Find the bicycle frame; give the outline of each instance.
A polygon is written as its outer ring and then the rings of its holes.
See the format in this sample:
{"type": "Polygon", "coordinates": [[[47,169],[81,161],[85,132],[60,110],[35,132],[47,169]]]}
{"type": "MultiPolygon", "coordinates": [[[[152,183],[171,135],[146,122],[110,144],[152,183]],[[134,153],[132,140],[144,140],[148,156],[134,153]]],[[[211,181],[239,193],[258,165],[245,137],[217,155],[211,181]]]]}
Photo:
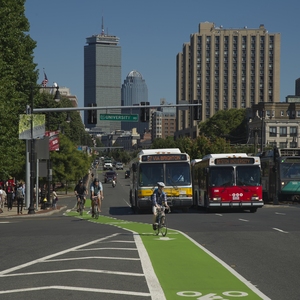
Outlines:
{"type": "Polygon", "coordinates": [[[97,219],[99,218],[98,202],[98,196],[94,196],[92,202],[93,200],[94,208],[94,218],[97,219]]]}
{"type": "Polygon", "coordinates": [[[157,215],[156,220],[158,225],[157,226],[155,232],[156,235],[159,235],[160,232],[163,235],[161,236],[166,236],[167,232],[167,225],[166,220],[165,207],[161,205],[160,210],[157,210],[157,215]]]}

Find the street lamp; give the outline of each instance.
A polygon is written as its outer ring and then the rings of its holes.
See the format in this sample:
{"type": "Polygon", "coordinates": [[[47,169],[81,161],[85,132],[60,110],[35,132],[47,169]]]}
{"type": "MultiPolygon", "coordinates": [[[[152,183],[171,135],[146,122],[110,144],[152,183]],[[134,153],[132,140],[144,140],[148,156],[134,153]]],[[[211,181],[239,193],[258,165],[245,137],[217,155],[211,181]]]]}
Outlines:
{"type": "MultiPolygon", "coordinates": [[[[35,148],[34,131],[33,120],[34,100],[33,93],[34,87],[32,86],[31,85],[30,96],[30,103],[31,101],[30,109],[27,109],[27,113],[30,113],[31,117],[30,118],[30,160],[29,158],[30,166],[30,200],[30,204],[28,210],[28,214],[33,214],[35,213],[34,204],[34,188],[35,168],[35,164],[34,166],[35,158],[35,148]]],[[[60,101],[60,97],[59,86],[56,86],[56,92],[54,98],[55,101],[60,101]]],[[[43,89],[47,89],[49,88],[53,89],[55,87],[43,87],[43,89]]],[[[26,178],[26,182],[28,182],[28,178],[26,178]]],[[[37,88],[41,89],[41,87],[35,87],[37,88]]]]}

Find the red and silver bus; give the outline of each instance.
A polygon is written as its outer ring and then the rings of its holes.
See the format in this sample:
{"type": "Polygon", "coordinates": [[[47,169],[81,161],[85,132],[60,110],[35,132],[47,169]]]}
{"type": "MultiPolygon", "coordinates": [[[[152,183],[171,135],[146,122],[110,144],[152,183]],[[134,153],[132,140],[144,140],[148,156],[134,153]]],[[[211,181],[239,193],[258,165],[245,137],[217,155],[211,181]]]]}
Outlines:
{"type": "Polygon", "coordinates": [[[210,154],[205,156],[201,159],[191,161],[192,171],[193,197],[193,204],[196,208],[203,207],[207,209],[219,207],[235,207],[249,210],[255,212],[264,205],[262,195],[261,172],[261,165],[259,157],[249,156],[244,153],[234,153],[230,154],[210,154]]]}

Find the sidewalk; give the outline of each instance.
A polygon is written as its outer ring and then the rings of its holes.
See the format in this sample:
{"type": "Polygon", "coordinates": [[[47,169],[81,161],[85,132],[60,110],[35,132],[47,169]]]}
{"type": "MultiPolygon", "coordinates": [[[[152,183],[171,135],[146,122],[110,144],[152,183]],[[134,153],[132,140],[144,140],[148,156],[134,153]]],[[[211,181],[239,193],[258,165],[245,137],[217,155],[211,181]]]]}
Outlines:
{"type": "Polygon", "coordinates": [[[28,214],[28,209],[23,206],[22,214],[17,215],[17,207],[15,202],[12,208],[12,209],[8,211],[8,209],[6,205],[4,206],[2,214],[0,211],[0,219],[3,217],[19,217],[32,216],[39,215],[37,216],[46,215],[50,215],[54,213],[56,213],[62,210],[67,208],[65,201],[62,201],[72,198],[74,198],[74,195],[70,194],[71,195],[59,194],[59,199],[60,199],[56,208],[57,209],[53,209],[50,207],[46,209],[41,209],[41,208],[40,204],[37,211],[36,209],[34,214],[28,214]]]}
{"type": "Polygon", "coordinates": [[[22,214],[17,215],[17,206],[13,206],[13,207],[9,212],[6,206],[1,210],[3,210],[2,214],[0,211],[0,218],[3,217],[13,217],[20,216],[20,217],[24,216],[28,216],[41,215],[41,214],[46,215],[52,214],[56,212],[58,212],[63,209],[67,207],[65,206],[60,206],[58,205],[56,209],[49,208],[47,209],[40,209],[40,206],[37,211],[36,209],[34,214],[28,214],[28,209],[27,209],[23,207],[22,214]]]}

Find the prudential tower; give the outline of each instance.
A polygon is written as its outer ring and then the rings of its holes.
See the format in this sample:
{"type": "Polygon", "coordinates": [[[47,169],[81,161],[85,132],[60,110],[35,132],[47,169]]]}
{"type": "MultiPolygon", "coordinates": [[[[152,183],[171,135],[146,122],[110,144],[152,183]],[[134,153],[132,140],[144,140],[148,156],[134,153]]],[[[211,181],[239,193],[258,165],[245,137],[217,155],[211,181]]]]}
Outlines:
{"type": "MultiPolygon", "coordinates": [[[[121,48],[118,44],[120,38],[106,34],[105,35],[102,18],[102,33],[86,38],[87,45],[84,46],[84,107],[93,106],[103,107],[112,106],[121,106],[121,48]]],[[[109,110],[97,110],[97,113],[94,119],[94,124],[88,124],[88,111],[84,111],[84,123],[86,127],[90,129],[95,128],[99,131],[108,133],[121,128],[121,123],[118,121],[100,121],[100,114],[119,114],[121,109],[111,109],[109,110]]]]}

